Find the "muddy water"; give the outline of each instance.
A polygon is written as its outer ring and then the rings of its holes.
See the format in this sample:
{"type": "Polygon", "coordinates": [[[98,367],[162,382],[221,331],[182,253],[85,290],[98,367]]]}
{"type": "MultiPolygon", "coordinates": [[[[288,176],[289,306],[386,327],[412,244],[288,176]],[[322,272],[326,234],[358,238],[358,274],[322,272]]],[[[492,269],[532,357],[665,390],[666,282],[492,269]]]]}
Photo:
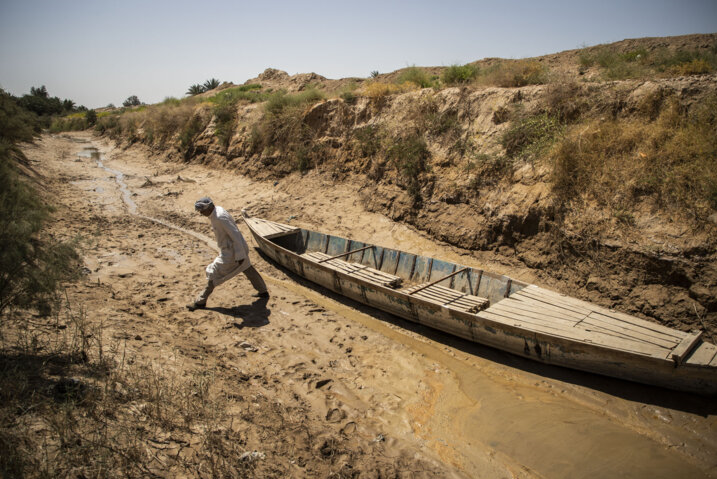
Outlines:
{"type": "MultiPolygon", "coordinates": [[[[210,238],[204,235],[170,223],[161,219],[152,217],[138,213],[136,204],[132,199],[132,194],[124,180],[125,176],[123,172],[108,167],[104,165],[104,160],[97,147],[85,147],[78,155],[79,157],[90,158],[96,161],[97,165],[104,170],[112,174],[121,193],[123,202],[124,202],[130,214],[176,230],[196,238],[205,243],[213,249],[218,250],[216,243],[210,238]]],[[[98,187],[97,192],[103,192],[102,188],[98,187]]]]}
{"type": "MultiPolygon", "coordinates": [[[[386,419],[399,431],[408,423],[412,433],[447,462],[472,475],[490,470],[491,464],[496,462],[515,475],[546,477],[716,477],[714,407],[708,416],[632,401],[575,385],[571,378],[590,383],[590,376],[580,373],[565,373],[566,381],[541,376],[541,372],[553,370],[539,367],[525,368],[522,360],[503,356],[499,353],[420,330],[403,329],[291,281],[268,276],[266,280],[303,296],[406,346],[435,364],[436,368],[425,371],[424,390],[407,400],[405,410],[386,419]]],[[[98,150],[86,149],[83,155],[88,155],[114,177],[129,211],[138,216],[192,235],[214,246],[210,239],[170,223],[139,214],[120,171],[105,167],[98,150]]],[[[403,237],[424,255],[433,253],[429,244],[403,237]]],[[[705,409],[703,400],[696,400],[696,409],[705,409]]],[[[388,235],[401,235],[400,231],[388,231],[388,235]]]]}
{"type": "MultiPolygon", "coordinates": [[[[448,462],[453,462],[465,471],[486,470],[480,458],[484,455],[495,455],[503,461],[542,477],[569,477],[596,478],[613,477],[696,478],[709,476],[691,463],[690,458],[611,418],[608,413],[533,385],[541,378],[503,376],[503,371],[486,360],[444,348],[439,344],[420,340],[389,326],[383,322],[301,286],[269,277],[270,281],[299,293],[317,303],[413,349],[449,371],[454,381],[445,381],[428,374],[425,381],[432,390],[420,397],[420,403],[408,409],[409,420],[415,425],[414,432],[448,462]],[[427,421],[422,423],[426,410],[430,413],[427,421]]],[[[522,373],[514,370],[513,375],[522,373]]]]}

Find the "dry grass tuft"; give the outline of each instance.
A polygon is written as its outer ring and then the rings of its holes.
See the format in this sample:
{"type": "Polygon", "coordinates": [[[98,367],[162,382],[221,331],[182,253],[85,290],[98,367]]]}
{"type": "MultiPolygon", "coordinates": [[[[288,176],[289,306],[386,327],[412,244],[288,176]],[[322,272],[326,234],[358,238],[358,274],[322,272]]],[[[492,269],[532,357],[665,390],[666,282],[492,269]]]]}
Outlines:
{"type": "Polygon", "coordinates": [[[46,322],[17,322],[7,327],[0,354],[0,476],[11,477],[162,477],[168,472],[213,477],[244,477],[254,469],[253,462],[240,460],[244,438],[225,427],[232,422],[227,412],[228,400],[215,386],[214,370],[199,367],[186,376],[153,365],[137,362],[126,356],[126,344],[120,341],[106,342],[104,326],[89,323],[83,310],[72,310],[66,303],[62,311],[46,322]]]}
{"type": "MultiPolygon", "coordinates": [[[[573,126],[553,152],[553,190],[562,202],[583,198],[590,198],[615,211],[630,211],[640,199],[648,199],[661,207],[702,222],[717,208],[717,114],[717,95],[713,95],[690,111],[685,111],[674,98],[668,98],[655,121],[647,121],[643,118],[627,118],[608,121],[596,120],[573,126]]],[[[653,108],[646,108],[650,114],[653,108]]]]}
{"type": "Polygon", "coordinates": [[[480,71],[477,77],[477,83],[482,85],[503,87],[505,88],[544,84],[548,82],[547,69],[540,62],[533,60],[504,60],[490,67],[484,69],[480,71]]]}
{"type": "Polygon", "coordinates": [[[399,84],[393,83],[387,83],[376,81],[368,82],[361,88],[357,91],[362,95],[373,100],[380,100],[385,98],[390,95],[402,93],[419,89],[419,86],[412,82],[408,82],[399,84]]]}

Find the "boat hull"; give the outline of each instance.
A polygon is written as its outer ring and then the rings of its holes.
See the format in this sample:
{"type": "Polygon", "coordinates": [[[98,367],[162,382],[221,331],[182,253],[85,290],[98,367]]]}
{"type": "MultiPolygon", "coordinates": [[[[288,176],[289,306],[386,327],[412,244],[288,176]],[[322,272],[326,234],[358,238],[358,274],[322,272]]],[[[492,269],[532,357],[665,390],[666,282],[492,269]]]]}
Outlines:
{"type": "MultiPolygon", "coordinates": [[[[485,312],[469,313],[444,306],[407,294],[403,291],[382,286],[350,276],[328,266],[309,259],[263,236],[247,223],[257,244],[263,253],[281,265],[308,280],[353,300],[417,323],[475,342],[540,362],[672,389],[711,395],[717,394],[717,348],[708,343],[701,343],[698,358],[678,365],[668,357],[656,357],[652,354],[623,350],[592,343],[590,339],[578,341],[549,332],[537,330],[522,324],[509,324],[494,320],[489,309],[485,312]]],[[[505,288],[505,298],[515,293],[515,288],[505,288]]]]}

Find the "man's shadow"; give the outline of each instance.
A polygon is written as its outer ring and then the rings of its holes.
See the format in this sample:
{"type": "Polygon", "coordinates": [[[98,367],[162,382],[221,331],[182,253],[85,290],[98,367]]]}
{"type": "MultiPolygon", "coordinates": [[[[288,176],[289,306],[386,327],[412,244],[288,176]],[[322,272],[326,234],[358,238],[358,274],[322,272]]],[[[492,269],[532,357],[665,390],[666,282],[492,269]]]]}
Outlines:
{"type": "Polygon", "coordinates": [[[206,309],[230,316],[237,319],[241,319],[241,322],[234,322],[233,326],[239,329],[247,327],[252,328],[258,328],[269,324],[269,318],[271,311],[267,308],[268,298],[258,298],[249,305],[236,306],[231,308],[221,307],[210,307],[206,309]]]}

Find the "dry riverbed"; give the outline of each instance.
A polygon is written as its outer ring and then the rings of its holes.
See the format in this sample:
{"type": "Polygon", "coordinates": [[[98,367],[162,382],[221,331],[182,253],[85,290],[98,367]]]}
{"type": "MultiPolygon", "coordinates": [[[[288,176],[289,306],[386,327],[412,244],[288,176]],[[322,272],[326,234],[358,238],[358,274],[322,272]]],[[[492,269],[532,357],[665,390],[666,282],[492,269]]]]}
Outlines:
{"type": "MultiPolygon", "coordinates": [[[[257,216],[493,270],[526,281],[536,280],[530,273],[495,259],[440,244],[409,228],[362,209],[358,189],[349,184],[336,185],[315,173],[290,176],[278,182],[255,182],[209,165],[187,165],[157,161],[145,148],[118,149],[106,141],[87,134],[46,136],[25,151],[59,203],[52,233],[62,238],[81,237],[87,276],[68,288],[69,303],[83,309],[90,324],[101,324],[105,343],[121,354],[121,364],[145,365],[147,371],[193,384],[204,377],[206,402],[217,406],[185,426],[158,427],[142,446],[151,452],[146,472],[162,477],[211,477],[217,466],[259,477],[691,477],[717,477],[717,407],[707,399],[533,363],[433,331],[348,301],[281,269],[252,248],[251,259],[268,283],[271,299],[257,300],[243,275],[219,287],[205,310],[190,312],[184,308],[204,283],[203,267],[214,257],[212,246],[188,231],[212,237],[207,220],[193,212],[193,201],[206,194],[238,218],[243,207],[257,216]],[[223,446],[207,454],[209,430],[223,446]],[[101,165],[89,152],[91,147],[99,149],[101,165]],[[119,172],[127,190],[120,189],[119,172]]],[[[145,421],[141,407],[127,403],[121,413],[129,423],[145,421]]],[[[252,245],[246,226],[239,226],[252,245]]]]}

